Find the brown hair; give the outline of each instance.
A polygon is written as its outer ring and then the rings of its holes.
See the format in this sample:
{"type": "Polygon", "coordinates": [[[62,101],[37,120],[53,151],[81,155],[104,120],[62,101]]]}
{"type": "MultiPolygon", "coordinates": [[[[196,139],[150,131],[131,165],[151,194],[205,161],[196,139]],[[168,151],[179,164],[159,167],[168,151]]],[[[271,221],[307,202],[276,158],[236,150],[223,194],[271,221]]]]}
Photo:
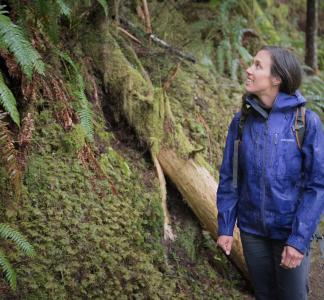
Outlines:
{"type": "Polygon", "coordinates": [[[282,82],[279,87],[279,91],[284,92],[288,94],[294,94],[296,90],[300,87],[302,80],[302,72],[300,64],[298,60],[294,54],[290,51],[284,48],[275,46],[263,46],[260,50],[264,50],[269,52],[272,60],[271,73],[272,76],[280,78],[282,82]]]}
{"type": "MultiPolygon", "coordinates": [[[[284,92],[288,94],[294,94],[296,90],[300,87],[302,80],[302,72],[300,64],[298,60],[294,54],[289,50],[281,47],[275,46],[264,46],[258,51],[264,50],[269,52],[271,56],[272,63],[270,72],[272,76],[281,78],[281,83],[279,87],[279,91],[284,92]]],[[[241,108],[242,114],[248,114],[248,111],[245,105],[245,101],[247,96],[253,96],[253,94],[248,93],[244,93],[242,99],[242,103],[241,108]]]]}

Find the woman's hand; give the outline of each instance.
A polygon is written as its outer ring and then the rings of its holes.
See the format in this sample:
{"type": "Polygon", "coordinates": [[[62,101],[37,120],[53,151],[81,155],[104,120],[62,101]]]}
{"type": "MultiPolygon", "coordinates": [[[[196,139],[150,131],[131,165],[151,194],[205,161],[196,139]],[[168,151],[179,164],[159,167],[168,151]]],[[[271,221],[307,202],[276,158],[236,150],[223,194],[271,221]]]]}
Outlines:
{"type": "Polygon", "coordinates": [[[280,264],[283,268],[287,268],[290,269],[298,267],[301,263],[303,259],[304,255],[294,248],[290,246],[285,246],[282,253],[282,257],[281,264],[280,264]]]}
{"type": "Polygon", "coordinates": [[[231,250],[233,242],[233,237],[231,236],[224,235],[220,235],[217,240],[217,245],[225,251],[226,255],[230,255],[231,250]]]}

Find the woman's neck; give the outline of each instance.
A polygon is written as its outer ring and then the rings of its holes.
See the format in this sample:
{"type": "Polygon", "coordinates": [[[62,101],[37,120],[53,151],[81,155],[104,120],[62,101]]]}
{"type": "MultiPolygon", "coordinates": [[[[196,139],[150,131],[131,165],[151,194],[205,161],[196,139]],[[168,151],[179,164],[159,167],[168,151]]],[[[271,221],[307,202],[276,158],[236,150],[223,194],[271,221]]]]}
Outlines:
{"type": "Polygon", "coordinates": [[[278,90],[274,90],[269,93],[265,93],[257,96],[259,100],[262,104],[263,106],[267,108],[271,108],[272,107],[275,100],[279,91],[278,90]]]}

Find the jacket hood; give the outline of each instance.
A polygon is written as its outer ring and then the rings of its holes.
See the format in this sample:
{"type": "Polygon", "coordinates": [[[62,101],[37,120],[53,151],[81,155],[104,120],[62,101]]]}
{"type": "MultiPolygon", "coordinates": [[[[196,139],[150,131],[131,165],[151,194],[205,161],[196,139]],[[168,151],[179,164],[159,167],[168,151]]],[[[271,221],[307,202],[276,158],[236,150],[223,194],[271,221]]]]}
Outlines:
{"type": "MultiPolygon", "coordinates": [[[[282,92],[278,93],[271,110],[272,112],[277,111],[284,111],[290,109],[295,108],[302,105],[305,105],[306,101],[306,100],[298,89],[294,94],[290,95],[286,93],[282,92]]],[[[264,117],[266,118],[268,117],[268,113],[263,105],[257,98],[252,95],[248,95],[245,99],[246,103],[250,104],[252,107],[264,117]]]]}
{"type": "Polygon", "coordinates": [[[273,106],[273,110],[284,110],[288,109],[295,108],[298,106],[306,104],[306,99],[304,98],[299,90],[298,90],[292,95],[291,95],[281,92],[279,92],[277,96],[273,106]]]}

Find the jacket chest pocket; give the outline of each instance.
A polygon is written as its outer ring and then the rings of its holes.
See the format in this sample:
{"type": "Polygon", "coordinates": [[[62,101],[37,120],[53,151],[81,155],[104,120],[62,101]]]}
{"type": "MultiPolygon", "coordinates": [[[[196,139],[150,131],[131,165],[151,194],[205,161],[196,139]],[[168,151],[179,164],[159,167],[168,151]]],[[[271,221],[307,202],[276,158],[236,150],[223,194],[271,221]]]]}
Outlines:
{"type": "Polygon", "coordinates": [[[295,136],[292,133],[288,135],[284,135],[276,133],[275,132],[274,137],[273,157],[272,159],[277,179],[284,179],[288,178],[297,180],[302,170],[302,155],[300,150],[298,147],[295,136]]]}
{"type": "Polygon", "coordinates": [[[240,165],[241,169],[249,175],[257,176],[261,176],[262,170],[262,146],[259,132],[253,132],[253,135],[249,134],[252,132],[247,132],[243,137],[242,142],[239,149],[240,165]]]}

